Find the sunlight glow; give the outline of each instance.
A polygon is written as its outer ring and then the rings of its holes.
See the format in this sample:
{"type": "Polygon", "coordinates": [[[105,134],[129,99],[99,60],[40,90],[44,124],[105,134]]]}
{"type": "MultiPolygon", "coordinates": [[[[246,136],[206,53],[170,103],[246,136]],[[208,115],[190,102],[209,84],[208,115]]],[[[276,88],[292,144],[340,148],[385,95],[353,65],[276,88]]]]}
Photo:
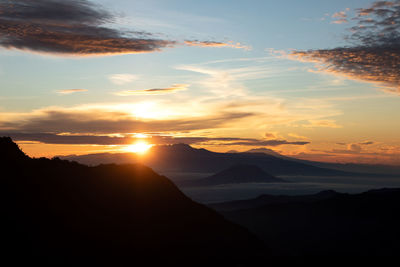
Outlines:
{"type": "Polygon", "coordinates": [[[128,146],[123,150],[130,152],[140,154],[145,154],[153,145],[146,142],[141,141],[134,144],[128,146]]]}
{"type": "Polygon", "coordinates": [[[148,138],[148,136],[144,134],[140,133],[138,133],[134,134],[134,137],[137,138],[148,138]]]}

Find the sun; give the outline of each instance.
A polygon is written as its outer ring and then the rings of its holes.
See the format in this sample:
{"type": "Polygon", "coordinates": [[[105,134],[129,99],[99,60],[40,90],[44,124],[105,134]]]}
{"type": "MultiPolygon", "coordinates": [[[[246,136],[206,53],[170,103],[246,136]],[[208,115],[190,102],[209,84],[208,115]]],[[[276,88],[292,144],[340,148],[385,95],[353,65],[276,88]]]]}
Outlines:
{"type": "Polygon", "coordinates": [[[123,150],[130,152],[139,154],[143,154],[147,152],[153,145],[143,141],[141,141],[134,144],[128,146],[123,150]]]}

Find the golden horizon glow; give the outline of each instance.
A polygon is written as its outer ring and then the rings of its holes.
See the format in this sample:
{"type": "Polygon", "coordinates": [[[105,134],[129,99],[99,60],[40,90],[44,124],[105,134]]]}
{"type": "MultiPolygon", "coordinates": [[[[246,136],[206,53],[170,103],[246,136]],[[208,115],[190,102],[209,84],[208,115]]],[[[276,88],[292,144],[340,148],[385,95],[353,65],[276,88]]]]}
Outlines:
{"type": "Polygon", "coordinates": [[[125,151],[140,154],[145,154],[153,145],[143,141],[138,141],[140,142],[137,142],[124,148],[125,151]]]}

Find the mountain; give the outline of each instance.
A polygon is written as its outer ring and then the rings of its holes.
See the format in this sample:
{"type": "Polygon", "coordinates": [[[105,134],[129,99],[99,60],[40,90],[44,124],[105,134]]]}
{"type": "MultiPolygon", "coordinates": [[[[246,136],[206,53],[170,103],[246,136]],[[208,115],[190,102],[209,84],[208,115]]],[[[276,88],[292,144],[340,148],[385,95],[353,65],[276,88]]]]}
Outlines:
{"type": "Polygon", "coordinates": [[[323,192],[317,195],[291,197],[280,196],[272,197],[264,196],[257,199],[238,202],[224,203],[217,204],[212,206],[221,212],[227,219],[246,227],[268,243],[270,251],[274,254],[295,262],[302,262],[323,261],[327,259],[339,263],[343,261],[360,263],[377,262],[385,266],[384,262],[396,259],[400,248],[399,240],[400,236],[400,215],[398,211],[398,203],[400,203],[400,189],[381,189],[353,195],[336,193],[332,191],[323,192]]]}
{"type": "MultiPolygon", "coordinates": [[[[277,152],[271,149],[260,147],[261,148],[257,148],[251,149],[243,153],[262,153],[274,156],[279,157],[285,158],[286,157],[277,152]]],[[[288,158],[287,156],[286,158],[288,158]]]]}
{"type": "Polygon", "coordinates": [[[94,165],[109,163],[116,163],[139,162],[161,173],[165,172],[190,172],[215,173],[228,168],[235,164],[245,164],[256,165],[266,172],[274,176],[283,175],[331,176],[340,175],[354,175],[351,173],[318,167],[307,164],[262,153],[221,153],[213,152],[203,149],[197,149],[185,144],[177,144],[173,145],[166,145],[154,146],[144,155],[135,155],[132,153],[120,153],[110,154],[106,153],[100,154],[93,154],[78,156],[66,156],[61,158],[65,159],[75,161],[85,164],[94,165]]]}
{"type": "Polygon", "coordinates": [[[208,177],[192,181],[190,181],[190,185],[200,185],[204,186],[211,185],[229,184],[250,183],[270,183],[285,182],[284,180],[275,177],[267,173],[257,166],[256,165],[242,164],[235,164],[229,168],[208,177]]]}
{"type": "Polygon", "coordinates": [[[321,168],[337,170],[345,172],[356,173],[364,175],[366,174],[373,175],[377,175],[382,176],[382,174],[388,176],[400,176],[400,166],[389,165],[377,164],[372,164],[350,163],[339,163],[321,162],[299,159],[298,158],[285,156],[271,149],[263,148],[254,148],[243,153],[263,153],[268,155],[272,155],[276,157],[301,163],[321,168]]]}
{"type": "Polygon", "coordinates": [[[332,190],[326,190],[320,192],[316,194],[308,195],[296,195],[292,196],[280,195],[261,195],[257,198],[244,200],[238,200],[220,203],[215,203],[207,205],[219,212],[237,210],[241,210],[255,208],[273,204],[277,204],[300,203],[306,203],[318,201],[323,200],[337,196],[341,195],[343,193],[339,193],[332,190]]]}
{"type": "MultiPolygon", "coordinates": [[[[149,168],[139,164],[123,165],[108,164],[91,167],[56,158],[51,160],[45,158],[33,159],[26,156],[10,138],[0,138],[0,167],[2,171],[0,182],[0,194],[2,198],[2,226],[0,232],[4,246],[0,253],[3,263],[12,262],[11,266],[39,265],[44,266],[211,266],[251,266],[264,245],[244,228],[229,222],[213,210],[190,200],[167,178],[159,175],[149,168]]],[[[264,256],[268,255],[269,251],[263,251],[264,256]]]]}

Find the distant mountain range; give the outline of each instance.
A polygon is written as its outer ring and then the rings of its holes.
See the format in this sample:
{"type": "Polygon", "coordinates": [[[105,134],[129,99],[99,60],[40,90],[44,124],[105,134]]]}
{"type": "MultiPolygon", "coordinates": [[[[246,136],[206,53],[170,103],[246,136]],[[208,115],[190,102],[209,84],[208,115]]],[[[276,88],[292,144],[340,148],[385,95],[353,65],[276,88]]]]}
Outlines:
{"type": "Polygon", "coordinates": [[[206,186],[215,185],[230,184],[253,183],[281,183],[286,181],[275,177],[269,174],[264,171],[259,167],[255,165],[243,164],[235,164],[227,169],[205,178],[181,182],[180,185],[187,185],[206,186]]]}
{"type": "Polygon", "coordinates": [[[325,168],[348,172],[363,174],[369,174],[376,175],[383,174],[392,176],[392,175],[396,176],[400,176],[400,166],[389,165],[377,164],[369,164],[347,163],[336,163],[322,162],[306,160],[299,159],[294,157],[290,157],[282,155],[275,151],[271,149],[263,148],[258,148],[252,149],[243,153],[262,153],[278,157],[280,158],[298,162],[322,168],[325,168]]]}
{"type": "Polygon", "coordinates": [[[60,158],[79,162],[84,164],[93,165],[112,163],[127,163],[138,162],[150,167],[159,172],[191,172],[214,173],[219,172],[236,164],[240,164],[255,165],[273,176],[286,175],[327,176],[336,176],[355,175],[355,173],[348,172],[319,167],[304,163],[294,159],[286,157],[281,157],[264,153],[221,153],[213,152],[203,149],[197,149],[185,144],[169,145],[155,146],[145,155],[136,155],[132,153],[117,153],[113,154],[109,153],[92,154],[76,156],[65,156],[60,158]]]}
{"type": "MultiPolygon", "coordinates": [[[[257,253],[263,249],[262,243],[244,228],[229,222],[216,212],[187,198],[171,181],[142,165],[103,165],[92,167],[58,159],[32,159],[25,155],[10,138],[0,138],[0,166],[2,173],[0,181],[0,194],[2,198],[2,226],[0,231],[3,247],[0,253],[2,263],[8,266],[172,266],[247,266],[257,259],[257,253]]],[[[263,250],[264,257],[270,253],[263,250]]]]}
{"type": "Polygon", "coordinates": [[[400,202],[400,189],[381,189],[353,195],[349,194],[343,194],[332,191],[325,191],[315,195],[295,196],[278,196],[264,195],[254,199],[215,204],[209,205],[223,214],[227,219],[246,227],[263,239],[273,254],[297,263],[302,262],[309,264],[321,262],[328,260],[330,264],[343,262],[364,263],[373,262],[385,265],[398,257],[400,234],[400,214],[397,209],[400,202]]]}

